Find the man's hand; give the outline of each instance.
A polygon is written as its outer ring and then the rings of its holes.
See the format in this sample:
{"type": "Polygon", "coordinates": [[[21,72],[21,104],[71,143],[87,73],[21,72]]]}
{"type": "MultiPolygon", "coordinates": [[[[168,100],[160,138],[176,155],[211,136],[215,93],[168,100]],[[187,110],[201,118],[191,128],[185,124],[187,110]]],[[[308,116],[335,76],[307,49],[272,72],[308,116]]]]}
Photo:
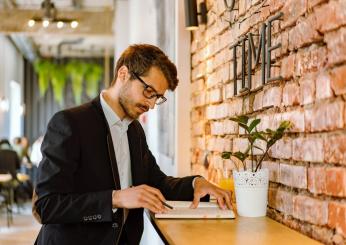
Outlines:
{"type": "Polygon", "coordinates": [[[136,208],[146,208],[155,213],[162,213],[166,211],[166,209],[162,203],[166,201],[162,194],[158,189],[151,187],[147,185],[139,185],[141,186],[132,187],[122,190],[114,190],[112,193],[112,208],[125,208],[129,209],[136,208]]]}
{"type": "Polygon", "coordinates": [[[212,184],[202,177],[197,177],[195,180],[194,194],[194,198],[192,204],[191,203],[191,208],[197,208],[198,205],[200,201],[200,199],[208,194],[212,195],[217,199],[218,205],[219,205],[221,209],[226,209],[226,208],[235,210],[233,207],[231,200],[232,200],[232,192],[222,189],[212,184]]]}

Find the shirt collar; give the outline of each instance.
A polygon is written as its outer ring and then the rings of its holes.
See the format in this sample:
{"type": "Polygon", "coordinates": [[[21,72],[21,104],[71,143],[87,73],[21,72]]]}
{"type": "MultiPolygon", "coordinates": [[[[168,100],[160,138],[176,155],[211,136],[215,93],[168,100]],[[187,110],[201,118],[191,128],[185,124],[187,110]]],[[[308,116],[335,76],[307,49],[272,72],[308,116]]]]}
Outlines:
{"type": "Polygon", "coordinates": [[[104,92],[103,90],[100,94],[100,99],[101,105],[107,121],[107,122],[110,128],[111,127],[115,125],[121,126],[126,132],[127,130],[129,125],[133,120],[127,117],[125,117],[122,121],[119,117],[112,109],[108,104],[103,97],[103,92],[104,92]]]}

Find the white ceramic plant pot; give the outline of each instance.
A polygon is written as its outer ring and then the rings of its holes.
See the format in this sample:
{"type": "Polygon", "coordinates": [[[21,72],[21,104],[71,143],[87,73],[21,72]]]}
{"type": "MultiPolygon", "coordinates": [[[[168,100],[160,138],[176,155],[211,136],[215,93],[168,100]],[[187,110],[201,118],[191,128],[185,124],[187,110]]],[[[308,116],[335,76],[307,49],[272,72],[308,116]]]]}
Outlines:
{"type": "Polygon", "coordinates": [[[233,171],[235,190],[236,199],[237,211],[240,216],[249,217],[261,217],[266,215],[267,204],[268,196],[268,190],[269,178],[268,169],[262,169],[256,172],[246,171],[236,172],[238,171],[233,171]]]}

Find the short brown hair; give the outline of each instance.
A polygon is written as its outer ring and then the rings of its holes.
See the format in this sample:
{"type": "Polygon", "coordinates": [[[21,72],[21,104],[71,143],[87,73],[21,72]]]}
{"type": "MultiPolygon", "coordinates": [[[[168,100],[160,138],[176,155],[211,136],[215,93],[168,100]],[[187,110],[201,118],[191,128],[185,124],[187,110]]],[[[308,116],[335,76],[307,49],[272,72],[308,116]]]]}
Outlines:
{"type": "Polygon", "coordinates": [[[142,75],[146,75],[152,66],[154,66],[160,69],[168,82],[170,90],[174,91],[178,84],[177,71],[176,66],[172,63],[164,52],[157,47],[152,45],[146,44],[136,44],[130,46],[123,52],[121,56],[118,60],[115,69],[115,74],[111,86],[113,86],[117,78],[117,74],[119,69],[124,65],[127,67],[131,75],[131,79],[135,79],[131,72],[134,72],[140,76],[142,75]]]}

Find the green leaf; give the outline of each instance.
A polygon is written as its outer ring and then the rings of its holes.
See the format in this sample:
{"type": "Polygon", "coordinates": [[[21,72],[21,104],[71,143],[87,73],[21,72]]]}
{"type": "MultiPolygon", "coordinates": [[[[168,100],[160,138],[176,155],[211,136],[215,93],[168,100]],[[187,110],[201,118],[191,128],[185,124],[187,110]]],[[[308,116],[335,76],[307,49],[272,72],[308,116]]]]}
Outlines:
{"type": "Polygon", "coordinates": [[[267,129],[267,132],[270,132],[270,138],[267,144],[267,148],[270,148],[273,144],[274,146],[275,142],[282,138],[285,131],[292,126],[292,123],[289,121],[284,121],[282,122],[281,122],[279,127],[278,127],[276,131],[274,131],[267,129]]]}
{"type": "Polygon", "coordinates": [[[279,126],[279,128],[288,129],[292,127],[293,125],[291,121],[285,121],[287,120],[283,121],[282,121],[279,126]]]}
{"type": "Polygon", "coordinates": [[[64,105],[64,91],[66,83],[66,73],[64,65],[52,64],[51,75],[51,80],[54,96],[55,99],[61,107],[64,105]]]}
{"type": "Polygon", "coordinates": [[[232,155],[237,158],[243,162],[248,156],[248,154],[247,153],[243,153],[239,151],[232,154],[232,155]]]}
{"type": "Polygon", "coordinates": [[[242,123],[238,123],[239,126],[243,128],[248,132],[248,126],[247,125],[242,123]]]}
{"type": "Polygon", "coordinates": [[[230,159],[231,155],[232,157],[232,152],[222,152],[221,158],[222,157],[224,159],[230,159]]]}
{"type": "Polygon", "coordinates": [[[67,64],[66,69],[68,73],[70,76],[72,84],[72,88],[75,101],[77,105],[81,104],[81,100],[83,89],[83,80],[85,73],[87,69],[87,65],[85,63],[78,61],[72,61],[67,64]]]}
{"type": "Polygon", "coordinates": [[[48,60],[36,60],[34,63],[34,69],[38,75],[38,82],[40,94],[41,97],[43,97],[48,89],[49,85],[49,82],[51,78],[50,76],[50,72],[52,65],[48,60]]]}
{"type": "Polygon", "coordinates": [[[244,115],[240,115],[242,116],[238,116],[239,121],[244,124],[247,124],[249,119],[249,117],[244,115]]]}
{"type": "Polygon", "coordinates": [[[268,140],[264,137],[264,133],[262,132],[254,131],[256,132],[252,132],[252,133],[256,138],[257,139],[264,140],[262,141],[266,141],[268,140]]]}
{"type": "Polygon", "coordinates": [[[248,128],[249,132],[250,134],[254,128],[260,123],[261,119],[254,119],[250,124],[248,128]]]}
{"type": "Polygon", "coordinates": [[[275,132],[272,130],[268,128],[267,127],[266,131],[268,134],[272,134],[272,136],[275,132]]]}

